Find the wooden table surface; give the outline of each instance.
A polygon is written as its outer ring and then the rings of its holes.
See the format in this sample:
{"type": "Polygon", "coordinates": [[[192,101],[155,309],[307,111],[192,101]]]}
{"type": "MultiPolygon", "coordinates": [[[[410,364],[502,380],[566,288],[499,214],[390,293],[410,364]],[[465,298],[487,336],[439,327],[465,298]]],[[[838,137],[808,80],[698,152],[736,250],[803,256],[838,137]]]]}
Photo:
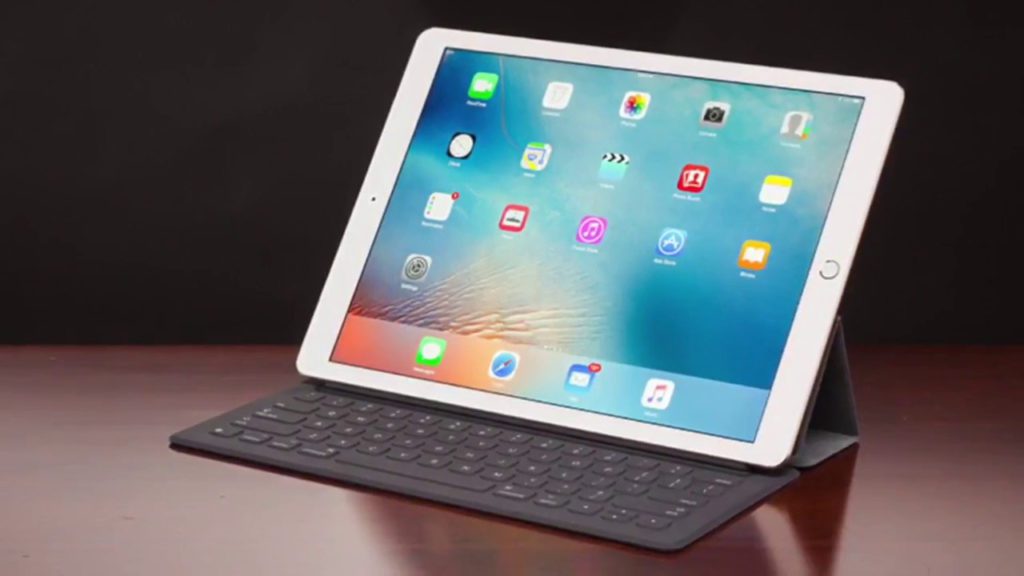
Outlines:
{"type": "Polygon", "coordinates": [[[752,512],[744,515],[679,554],[654,553],[373,491],[313,481],[171,450],[166,441],[171,433],[296,382],[293,347],[0,347],[0,575],[342,575],[411,574],[454,575],[542,574],[621,575],[893,574],[1020,575],[1024,568],[1024,347],[854,348],[851,359],[863,431],[862,445],[812,470],[752,512]]]}

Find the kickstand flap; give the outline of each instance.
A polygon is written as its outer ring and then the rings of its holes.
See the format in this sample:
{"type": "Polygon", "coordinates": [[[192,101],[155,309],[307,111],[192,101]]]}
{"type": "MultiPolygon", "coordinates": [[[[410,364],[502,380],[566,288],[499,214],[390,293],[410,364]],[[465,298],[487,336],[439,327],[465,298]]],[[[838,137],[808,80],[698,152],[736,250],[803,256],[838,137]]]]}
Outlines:
{"type": "Polygon", "coordinates": [[[797,468],[810,468],[858,442],[859,429],[845,342],[841,319],[837,317],[833,329],[830,346],[824,358],[815,392],[805,417],[804,432],[790,463],[797,468]]]}

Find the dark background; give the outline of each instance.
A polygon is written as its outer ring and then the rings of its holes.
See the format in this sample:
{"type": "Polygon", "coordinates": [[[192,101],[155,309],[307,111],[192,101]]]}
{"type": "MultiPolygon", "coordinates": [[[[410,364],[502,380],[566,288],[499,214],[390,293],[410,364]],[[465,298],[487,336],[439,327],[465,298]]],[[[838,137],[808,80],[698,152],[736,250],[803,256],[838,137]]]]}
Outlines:
{"type": "Polygon", "coordinates": [[[1024,189],[1022,19],[979,5],[931,6],[927,12],[895,3],[872,7],[858,1],[793,8],[776,2],[750,5],[704,2],[585,4],[411,1],[293,3],[253,0],[242,3],[119,2],[4,5],[0,10],[0,343],[299,342],[314,306],[415,37],[427,26],[445,26],[666,53],[892,79],[901,83],[908,95],[843,306],[849,333],[856,342],[1024,342],[1021,276],[1024,252],[1020,219],[1024,189]]]}

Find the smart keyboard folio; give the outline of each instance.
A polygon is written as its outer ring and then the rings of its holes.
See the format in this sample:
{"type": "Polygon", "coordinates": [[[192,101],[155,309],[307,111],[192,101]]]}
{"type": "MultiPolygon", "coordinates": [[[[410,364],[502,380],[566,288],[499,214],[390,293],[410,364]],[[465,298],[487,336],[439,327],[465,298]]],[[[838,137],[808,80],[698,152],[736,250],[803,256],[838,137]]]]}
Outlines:
{"type": "Polygon", "coordinates": [[[307,382],[173,435],[171,444],[330,479],[378,488],[659,550],[678,550],[781,488],[806,468],[855,443],[858,432],[838,304],[903,96],[891,82],[670,57],[445,30],[429,30],[417,43],[296,364],[307,382]]]}

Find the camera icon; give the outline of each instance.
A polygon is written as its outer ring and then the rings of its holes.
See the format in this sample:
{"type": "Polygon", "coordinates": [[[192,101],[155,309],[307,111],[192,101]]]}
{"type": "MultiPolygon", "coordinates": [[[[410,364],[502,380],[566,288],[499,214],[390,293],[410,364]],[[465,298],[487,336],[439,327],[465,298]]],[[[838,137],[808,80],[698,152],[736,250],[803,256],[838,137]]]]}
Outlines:
{"type": "Polygon", "coordinates": [[[701,116],[701,124],[707,126],[715,128],[720,128],[725,125],[731,108],[730,104],[723,102],[710,101],[705,103],[701,116]]]}

